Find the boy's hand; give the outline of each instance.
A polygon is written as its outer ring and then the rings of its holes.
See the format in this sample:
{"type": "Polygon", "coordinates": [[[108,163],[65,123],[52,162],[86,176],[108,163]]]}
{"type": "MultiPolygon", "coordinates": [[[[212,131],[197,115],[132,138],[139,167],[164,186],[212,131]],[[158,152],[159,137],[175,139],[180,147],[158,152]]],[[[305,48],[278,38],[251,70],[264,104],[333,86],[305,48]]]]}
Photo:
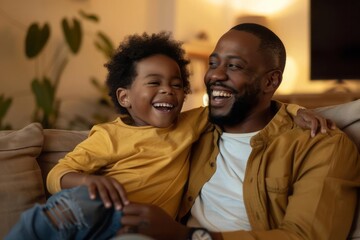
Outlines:
{"type": "Polygon", "coordinates": [[[329,119],[327,119],[317,114],[313,111],[309,109],[299,109],[295,118],[294,119],[295,123],[304,129],[310,129],[311,131],[311,136],[314,137],[318,132],[320,128],[321,133],[325,133],[329,130],[331,129],[335,129],[336,127],[335,123],[329,119]]]}
{"type": "Polygon", "coordinates": [[[85,175],[83,179],[83,184],[88,186],[89,193],[91,199],[95,199],[97,194],[98,193],[106,208],[109,208],[113,206],[118,210],[121,210],[125,205],[129,204],[129,200],[127,199],[126,192],[122,185],[116,180],[110,177],[93,175],[85,175]]]}

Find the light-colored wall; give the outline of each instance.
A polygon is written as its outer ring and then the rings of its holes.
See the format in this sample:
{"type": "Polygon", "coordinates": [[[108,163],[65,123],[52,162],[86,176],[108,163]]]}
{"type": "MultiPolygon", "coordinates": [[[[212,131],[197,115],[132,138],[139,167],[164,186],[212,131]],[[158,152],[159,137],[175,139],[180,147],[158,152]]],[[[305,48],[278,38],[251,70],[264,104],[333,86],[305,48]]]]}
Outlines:
{"type": "MultiPolygon", "coordinates": [[[[15,98],[5,121],[12,123],[13,128],[23,127],[31,121],[31,115],[34,108],[34,98],[30,91],[30,84],[38,69],[47,69],[51,58],[62,39],[60,28],[60,22],[63,17],[71,18],[78,15],[77,10],[81,9],[89,13],[95,13],[101,17],[98,24],[83,21],[86,34],[82,48],[77,56],[69,56],[69,63],[61,79],[58,95],[62,100],[61,111],[60,127],[66,127],[68,122],[76,113],[88,117],[98,110],[95,104],[99,94],[90,83],[91,76],[104,81],[106,74],[106,69],[102,66],[106,61],[102,54],[93,47],[93,34],[99,29],[108,34],[116,45],[128,34],[166,30],[172,31],[176,39],[184,41],[193,46],[195,35],[203,30],[209,37],[209,42],[200,45],[204,52],[210,52],[217,39],[234,24],[237,18],[248,14],[241,5],[236,7],[233,2],[241,3],[243,1],[223,0],[117,0],[66,0],[62,1],[52,0],[0,0],[0,68],[2,73],[0,80],[0,93],[15,98]],[[27,26],[34,21],[41,23],[49,21],[54,31],[49,44],[38,67],[36,61],[26,59],[24,53],[24,42],[27,26]]],[[[334,82],[315,82],[309,80],[309,0],[289,0],[289,4],[286,8],[267,17],[267,25],[283,39],[290,57],[288,67],[296,66],[296,75],[286,69],[282,86],[279,90],[280,93],[307,92],[321,92],[330,87],[334,82]]],[[[187,109],[201,104],[202,94],[195,94],[187,99],[185,107],[187,109]]],[[[350,87],[356,91],[360,91],[359,82],[349,81],[350,87]]]]}
{"type": "Polygon", "coordinates": [[[56,50],[63,42],[60,24],[63,17],[70,19],[75,16],[79,18],[78,11],[81,9],[88,13],[94,13],[100,16],[100,23],[94,23],[83,21],[85,36],[79,53],[75,57],[64,47],[61,54],[69,54],[69,62],[62,76],[57,95],[62,99],[61,110],[60,127],[66,127],[68,122],[77,114],[89,117],[97,111],[95,102],[100,95],[90,83],[90,78],[95,77],[103,82],[106,76],[106,70],[103,66],[106,61],[105,57],[93,47],[94,36],[97,30],[101,30],[110,36],[116,46],[122,40],[125,35],[132,33],[141,33],[148,30],[150,26],[155,26],[153,30],[158,31],[156,27],[158,23],[151,18],[148,8],[152,8],[150,1],[144,0],[103,0],[99,1],[91,0],[68,0],[64,1],[50,0],[0,0],[0,67],[1,71],[0,94],[13,97],[13,103],[6,117],[5,122],[11,122],[13,128],[19,128],[29,123],[35,106],[34,98],[30,90],[31,80],[45,71],[48,75],[53,76],[49,65],[56,50]],[[49,42],[41,56],[39,64],[34,60],[26,59],[24,52],[26,29],[33,22],[43,23],[49,22],[53,31],[49,42]]]}

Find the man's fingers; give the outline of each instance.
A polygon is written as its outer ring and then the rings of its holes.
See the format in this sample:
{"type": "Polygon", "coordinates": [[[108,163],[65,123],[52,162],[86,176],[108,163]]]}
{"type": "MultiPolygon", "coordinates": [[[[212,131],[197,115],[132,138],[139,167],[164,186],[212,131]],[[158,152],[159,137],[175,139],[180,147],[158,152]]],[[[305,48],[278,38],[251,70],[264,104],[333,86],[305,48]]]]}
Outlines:
{"type": "MultiPolygon", "coordinates": [[[[142,216],[142,212],[136,211],[132,211],[136,209],[134,208],[128,208],[128,210],[126,214],[124,211],[124,214],[121,219],[121,223],[124,228],[131,227],[135,227],[137,232],[145,232],[149,230],[150,224],[148,220],[142,216]]],[[[126,232],[129,230],[122,230],[126,232]]],[[[124,209],[126,208],[125,206],[124,209]]]]}
{"type": "Polygon", "coordinates": [[[132,201],[132,203],[125,206],[124,207],[123,209],[124,215],[138,215],[142,213],[143,212],[142,208],[143,209],[144,204],[140,204],[134,203],[132,201]]]}
{"type": "Polygon", "coordinates": [[[141,220],[141,218],[139,216],[135,215],[124,214],[121,219],[121,221],[122,225],[137,226],[141,220]]]}

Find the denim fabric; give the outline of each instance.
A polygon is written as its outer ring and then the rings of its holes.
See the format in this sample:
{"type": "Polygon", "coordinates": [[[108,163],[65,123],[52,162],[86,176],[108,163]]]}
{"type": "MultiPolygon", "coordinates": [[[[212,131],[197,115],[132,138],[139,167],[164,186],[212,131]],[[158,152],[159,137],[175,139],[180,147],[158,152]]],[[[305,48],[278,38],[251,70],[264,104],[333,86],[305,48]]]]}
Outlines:
{"type": "Polygon", "coordinates": [[[109,209],[105,208],[100,198],[93,200],[90,199],[87,187],[81,186],[74,188],[64,190],[54,195],[43,205],[36,204],[34,207],[26,211],[22,214],[20,219],[5,238],[5,240],[34,239],[43,240],[77,239],[75,240],[86,239],[97,239],[95,240],[109,239],[114,236],[121,226],[120,222],[121,212],[117,211],[113,208],[109,209]],[[61,212],[72,211],[73,221],[68,221],[60,216],[57,220],[62,223],[56,229],[43,211],[46,210],[50,212],[60,205],[62,206],[61,212]]]}

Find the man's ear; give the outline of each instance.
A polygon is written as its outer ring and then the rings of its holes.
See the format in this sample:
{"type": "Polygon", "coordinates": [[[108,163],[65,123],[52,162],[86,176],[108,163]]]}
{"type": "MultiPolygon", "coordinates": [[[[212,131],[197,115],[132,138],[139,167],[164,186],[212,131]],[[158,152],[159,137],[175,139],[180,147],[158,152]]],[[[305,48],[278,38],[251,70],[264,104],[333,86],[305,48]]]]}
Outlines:
{"type": "Polygon", "coordinates": [[[131,106],[128,94],[128,89],[124,88],[118,88],[116,92],[118,102],[121,106],[125,108],[129,108],[131,106]]]}
{"type": "Polygon", "coordinates": [[[275,92],[280,85],[282,81],[282,72],[279,70],[273,70],[275,71],[271,71],[268,75],[264,92],[275,92]]]}

